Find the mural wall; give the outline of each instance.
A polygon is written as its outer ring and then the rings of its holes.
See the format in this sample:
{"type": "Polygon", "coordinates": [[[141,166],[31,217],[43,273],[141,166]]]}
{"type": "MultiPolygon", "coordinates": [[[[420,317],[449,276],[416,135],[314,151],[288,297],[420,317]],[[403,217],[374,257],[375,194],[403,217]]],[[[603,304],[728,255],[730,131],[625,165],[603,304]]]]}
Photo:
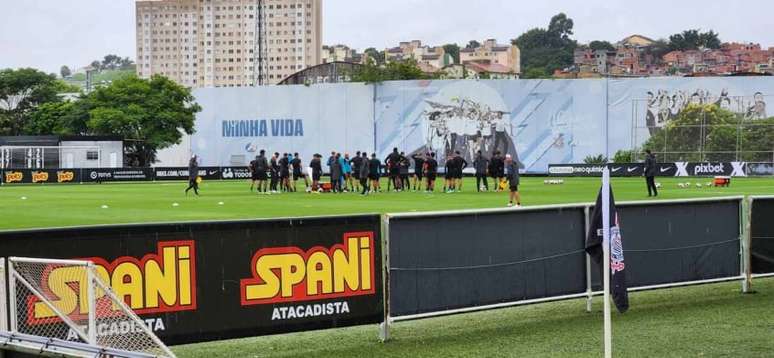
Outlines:
{"type": "Polygon", "coordinates": [[[395,146],[408,154],[432,151],[442,160],[457,150],[470,161],[478,150],[490,155],[496,151],[518,157],[526,172],[547,172],[548,164],[581,163],[586,156],[610,153],[639,146],[648,139],[652,131],[663,126],[690,103],[715,103],[752,121],[774,115],[767,105],[774,93],[774,77],[721,77],[715,78],[677,78],[554,80],[411,81],[389,82],[377,85],[353,84],[332,84],[308,86],[275,86],[259,88],[217,88],[196,90],[194,94],[204,110],[197,116],[196,133],[180,145],[161,152],[162,165],[185,165],[190,154],[197,153],[205,166],[241,165],[263,148],[270,152],[299,152],[306,163],[314,153],[376,151],[383,159],[395,146]]]}

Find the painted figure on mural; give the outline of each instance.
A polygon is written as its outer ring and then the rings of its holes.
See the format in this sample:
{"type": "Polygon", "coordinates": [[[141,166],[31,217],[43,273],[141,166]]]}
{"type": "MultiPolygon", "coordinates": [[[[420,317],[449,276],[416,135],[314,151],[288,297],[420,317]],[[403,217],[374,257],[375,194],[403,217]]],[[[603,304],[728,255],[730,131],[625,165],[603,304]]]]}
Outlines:
{"type": "Polygon", "coordinates": [[[448,104],[426,100],[429,108],[423,112],[427,125],[426,145],[415,152],[432,151],[442,153],[454,153],[459,151],[464,159],[472,162],[479,150],[489,157],[496,151],[517,157],[509,122],[508,112],[492,108],[488,105],[466,98],[452,98],[448,104]]]}

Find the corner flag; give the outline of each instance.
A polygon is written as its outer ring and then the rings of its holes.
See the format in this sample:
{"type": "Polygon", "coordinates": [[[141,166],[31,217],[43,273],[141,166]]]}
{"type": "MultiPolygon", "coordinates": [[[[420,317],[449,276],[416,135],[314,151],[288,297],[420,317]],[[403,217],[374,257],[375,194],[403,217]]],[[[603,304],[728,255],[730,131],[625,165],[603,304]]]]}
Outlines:
{"type": "Polygon", "coordinates": [[[627,287],[625,273],[625,265],[619,216],[616,209],[613,193],[608,178],[600,189],[591,219],[590,226],[586,241],[586,251],[597,264],[603,264],[604,250],[609,252],[609,267],[610,283],[609,288],[618,311],[622,313],[626,312],[629,307],[627,287]],[[609,227],[609,239],[605,234],[604,226],[609,227]],[[604,221],[603,216],[609,220],[609,225],[603,225],[604,221]],[[607,245],[607,250],[602,245],[607,245]],[[608,205],[604,205],[606,199],[608,205]]]}

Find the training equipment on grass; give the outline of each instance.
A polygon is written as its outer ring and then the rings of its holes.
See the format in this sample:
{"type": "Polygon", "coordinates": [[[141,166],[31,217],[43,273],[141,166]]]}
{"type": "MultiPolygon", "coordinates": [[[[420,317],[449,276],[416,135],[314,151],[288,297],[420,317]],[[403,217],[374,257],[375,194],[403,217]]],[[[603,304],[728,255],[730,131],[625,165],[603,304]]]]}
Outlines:
{"type": "Polygon", "coordinates": [[[178,203],[173,203],[172,206],[174,207],[178,207],[181,205],[178,203]]]}
{"type": "MultiPolygon", "coordinates": [[[[59,350],[74,352],[97,348],[105,348],[116,351],[110,356],[123,357],[176,357],[167,347],[133,311],[113,291],[100,275],[93,262],[87,261],[42,259],[11,257],[8,261],[8,287],[10,332],[22,334],[32,340],[37,337],[53,340],[60,346],[59,350]],[[66,289],[70,294],[53,294],[66,289]]],[[[47,343],[38,342],[42,351],[49,348],[47,343]]],[[[75,354],[69,356],[90,356],[83,353],[75,354]]]]}
{"type": "Polygon", "coordinates": [[[102,204],[101,209],[108,209],[109,208],[108,205],[103,205],[102,204]]]}

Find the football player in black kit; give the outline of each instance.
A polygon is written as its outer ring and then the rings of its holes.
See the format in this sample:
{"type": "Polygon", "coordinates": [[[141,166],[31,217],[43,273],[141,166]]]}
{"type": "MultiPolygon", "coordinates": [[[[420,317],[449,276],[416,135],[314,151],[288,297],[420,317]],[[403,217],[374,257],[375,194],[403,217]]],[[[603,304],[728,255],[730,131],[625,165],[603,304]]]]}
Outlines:
{"type": "MultiPolygon", "coordinates": [[[[361,176],[361,168],[363,164],[363,158],[360,151],[357,151],[355,157],[351,159],[350,164],[352,168],[352,176],[355,180],[355,185],[359,186],[360,191],[363,191],[364,187],[361,184],[361,179],[368,179],[361,176]]],[[[366,160],[367,162],[367,157],[366,160]]]]}
{"type": "Polygon", "coordinates": [[[292,183],[291,187],[293,192],[297,191],[296,190],[296,183],[299,178],[303,178],[305,183],[305,188],[308,193],[310,191],[309,182],[306,174],[304,173],[302,165],[302,160],[297,152],[293,154],[293,159],[290,164],[292,165],[292,183]]]}
{"type": "Polygon", "coordinates": [[[412,190],[415,191],[421,190],[421,186],[423,181],[423,176],[424,164],[427,157],[417,153],[417,154],[412,155],[412,159],[414,162],[414,174],[412,178],[413,181],[412,186],[412,190]]]}
{"type": "Polygon", "coordinates": [[[369,178],[371,181],[371,192],[381,192],[380,183],[380,176],[381,164],[380,160],[376,158],[376,153],[373,153],[370,160],[369,165],[369,178]]]}
{"type": "Polygon", "coordinates": [[[319,154],[315,154],[311,162],[310,161],[310,166],[312,169],[312,192],[319,193],[320,189],[319,182],[321,178],[322,174],[322,163],[321,165],[322,156],[319,154]]]}
{"type": "Polygon", "coordinates": [[[437,172],[438,164],[435,158],[435,153],[430,153],[429,157],[426,161],[424,165],[424,172],[427,179],[427,186],[426,188],[427,192],[434,192],[435,181],[437,176],[437,172]]]}
{"type": "Polygon", "coordinates": [[[288,153],[284,153],[282,158],[279,160],[280,174],[280,186],[282,191],[290,192],[289,178],[290,174],[289,170],[290,162],[288,157],[288,153]]]}
{"type": "Polygon", "coordinates": [[[279,153],[275,152],[270,161],[271,180],[270,183],[270,193],[277,193],[278,191],[277,185],[280,179],[280,167],[278,163],[279,157],[279,153]]]}
{"type": "Polygon", "coordinates": [[[259,156],[256,157],[255,160],[250,163],[250,168],[252,176],[253,183],[251,185],[251,192],[253,189],[253,184],[257,183],[257,189],[259,193],[268,193],[268,189],[266,186],[267,175],[266,171],[267,171],[269,165],[267,160],[265,156],[265,150],[261,150],[259,156]]]}
{"type": "Polygon", "coordinates": [[[462,157],[459,151],[456,150],[454,160],[454,172],[455,176],[453,180],[454,180],[454,187],[457,191],[462,192],[463,176],[463,170],[468,166],[468,162],[462,157]]]}
{"type": "Polygon", "coordinates": [[[388,190],[389,192],[391,183],[395,191],[401,191],[400,180],[400,170],[401,156],[397,148],[394,148],[391,154],[388,155],[384,162],[387,168],[389,175],[388,190]]]}

